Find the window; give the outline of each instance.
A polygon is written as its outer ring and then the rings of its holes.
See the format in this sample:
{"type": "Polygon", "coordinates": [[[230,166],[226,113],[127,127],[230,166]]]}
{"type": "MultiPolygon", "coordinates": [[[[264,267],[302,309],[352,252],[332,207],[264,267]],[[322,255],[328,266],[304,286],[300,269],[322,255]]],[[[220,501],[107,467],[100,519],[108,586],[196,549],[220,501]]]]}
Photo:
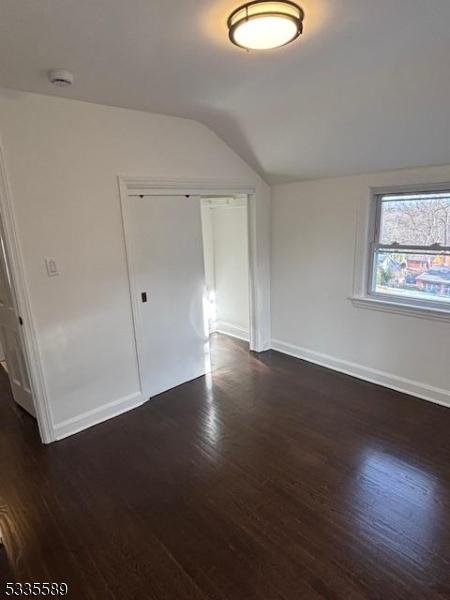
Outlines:
{"type": "Polygon", "coordinates": [[[450,185],[448,190],[378,194],[374,196],[375,207],[370,248],[370,261],[368,289],[369,296],[382,300],[389,300],[417,306],[423,306],[450,309],[450,185]]]}

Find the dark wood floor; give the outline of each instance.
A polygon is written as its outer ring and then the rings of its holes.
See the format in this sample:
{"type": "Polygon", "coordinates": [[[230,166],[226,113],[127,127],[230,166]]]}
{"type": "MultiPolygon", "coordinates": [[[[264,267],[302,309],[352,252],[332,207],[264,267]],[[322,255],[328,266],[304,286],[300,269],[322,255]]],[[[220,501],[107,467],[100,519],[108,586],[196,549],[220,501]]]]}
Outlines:
{"type": "Polygon", "coordinates": [[[20,581],[66,581],[70,587],[69,599],[205,600],[424,599],[450,599],[450,410],[272,352],[257,356],[248,353],[243,343],[219,335],[214,341],[215,371],[212,377],[199,379],[162,395],[141,408],[46,448],[40,445],[34,422],[12,404],[6,376],[0,373],[0,525],[12,573],[20,581]]]}

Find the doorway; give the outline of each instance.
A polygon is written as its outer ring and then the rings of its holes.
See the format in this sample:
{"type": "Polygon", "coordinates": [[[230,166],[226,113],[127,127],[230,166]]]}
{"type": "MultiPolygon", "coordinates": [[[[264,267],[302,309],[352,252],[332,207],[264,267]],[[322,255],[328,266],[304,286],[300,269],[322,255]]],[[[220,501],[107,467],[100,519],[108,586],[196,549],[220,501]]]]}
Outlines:
{"type": "Polygon", "coordinates": [[[20,328],[24,321],[18,314],[15,292],[12,281],[8,257],[6,249],[2,223],[0,221],[0,334],[1,366],[3,371],[9,379],[12,395],[15,403],[36,419],[36,412],[30,384],[30,380],[20,328]]]}
{"type": "Polygon", "coordinates": [[[0,259],[2,296],[1,317],[4,333],[0,334],[8,376],[16,403],[23,407],[25,411],[35,416],[41,440],[46,444],[55,440],[55,436],[40,355],[35,327],[26,280],[23,256],[17,233],[16,220],[2,144],[0,139],[0,259]]]}
{"type": "Polygon", "coordinates": [[[219,333],[234,337],[249,343],[250,335],[249,255],[248,232],[248,200],[246,194],[229,196],[201,197],[201,211],[206,290],[206,308],[209,333],[219,333]]]}
{"type": "Polygon", "coordinates": [[[261,265],[258,261],[258,253],[255,201],[255,189],[244,186],[228,187],[206,181],[197,183],[120,176],[119,183],[136,348],[136,358],[142,402],[158,394],[210,372],[209,329],[205,317],[205,304],[206,290],[201,211],[202,198],[241,206],[248,215],[246,220],[248,257],[247,263],[247,285],[248,343],[251,350],[259,351],[258,344],[267,325],[258,309],[262,302],[260,281],[261,265]]]}

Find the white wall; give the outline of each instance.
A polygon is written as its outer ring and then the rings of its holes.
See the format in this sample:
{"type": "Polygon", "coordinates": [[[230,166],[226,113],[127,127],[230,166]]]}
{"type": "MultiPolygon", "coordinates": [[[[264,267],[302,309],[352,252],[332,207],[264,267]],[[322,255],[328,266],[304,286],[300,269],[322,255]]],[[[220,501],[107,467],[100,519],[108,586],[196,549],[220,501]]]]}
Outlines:
{"type": "Polygon", "coordinates": [[[229,208],[217,208],[213,210],[214,249],[215,263],[215,283],[217,310],[217,329],[226,333],[235,334],[247,339],[249,335],[249,304],[248,271],[248,246],[246,206],[229,208]]]}
{"type": "Polygon", "coordinates": [[[247,211],[245,203],[231,207],[223,206],[217,206],[213,208],[202,207],[207,286],[215,292],[216,312],[216,319],[215,328],[219,331],[249,340],[249,321],[248,240],[247,211]]]}
{"type": "Polygon", "coordinates": [[[369,187],[450,181],[450,167],[437,167],[279,185],[273,189],[272,268],[272,324],[273,346],[283,351],[450,405],[450,323],[356,308],[348,300],[353,291],[355,244],[359,207],[368,198],[369,187]]]}
{"type": "MultiPolygon", "coordinates": [[[[255,245],[261,259],[257,278],[260,291],[258,310],[263,319],[269,313],[270,225],[270,190],[251,169],[207,128],[193,121],[8,90],[0,90],[0,135],[4,148],[30,293],[34,324],[36,329],[53,421],[59,437],[108,415],[108,405],[132,397],[139,388],[117,179],[117,174],[246,182],[257,187],[255,245]],[[61,273],[59,277],[47,278],[43,258],[47,256],[56,258],[61,273]]],[[[270,333],[268,326],[258,342],[269,345],[270,333]]]]}

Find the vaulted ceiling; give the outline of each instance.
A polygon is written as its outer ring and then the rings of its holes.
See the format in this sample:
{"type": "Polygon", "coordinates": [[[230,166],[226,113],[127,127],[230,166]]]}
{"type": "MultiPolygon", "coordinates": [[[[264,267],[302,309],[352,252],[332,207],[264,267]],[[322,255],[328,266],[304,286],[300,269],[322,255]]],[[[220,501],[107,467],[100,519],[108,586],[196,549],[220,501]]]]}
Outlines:
{"type": "Polygon", "coordinates": [[[229,13],[242,2],[235,0],[2,0],[0,8],[0,86],[192,118],[209,126],[270,182],[350,174],[388,169],[450,163],[450,0],[299,0],[306,13],[303,36],[292,44],[278,50],[248,53],[229,44],[225,22],[229,13]],[[63,90],[52,87],[46,79],[47,69],[61,67],[74,71],[76,81],[71,88],[63,90]]]}

